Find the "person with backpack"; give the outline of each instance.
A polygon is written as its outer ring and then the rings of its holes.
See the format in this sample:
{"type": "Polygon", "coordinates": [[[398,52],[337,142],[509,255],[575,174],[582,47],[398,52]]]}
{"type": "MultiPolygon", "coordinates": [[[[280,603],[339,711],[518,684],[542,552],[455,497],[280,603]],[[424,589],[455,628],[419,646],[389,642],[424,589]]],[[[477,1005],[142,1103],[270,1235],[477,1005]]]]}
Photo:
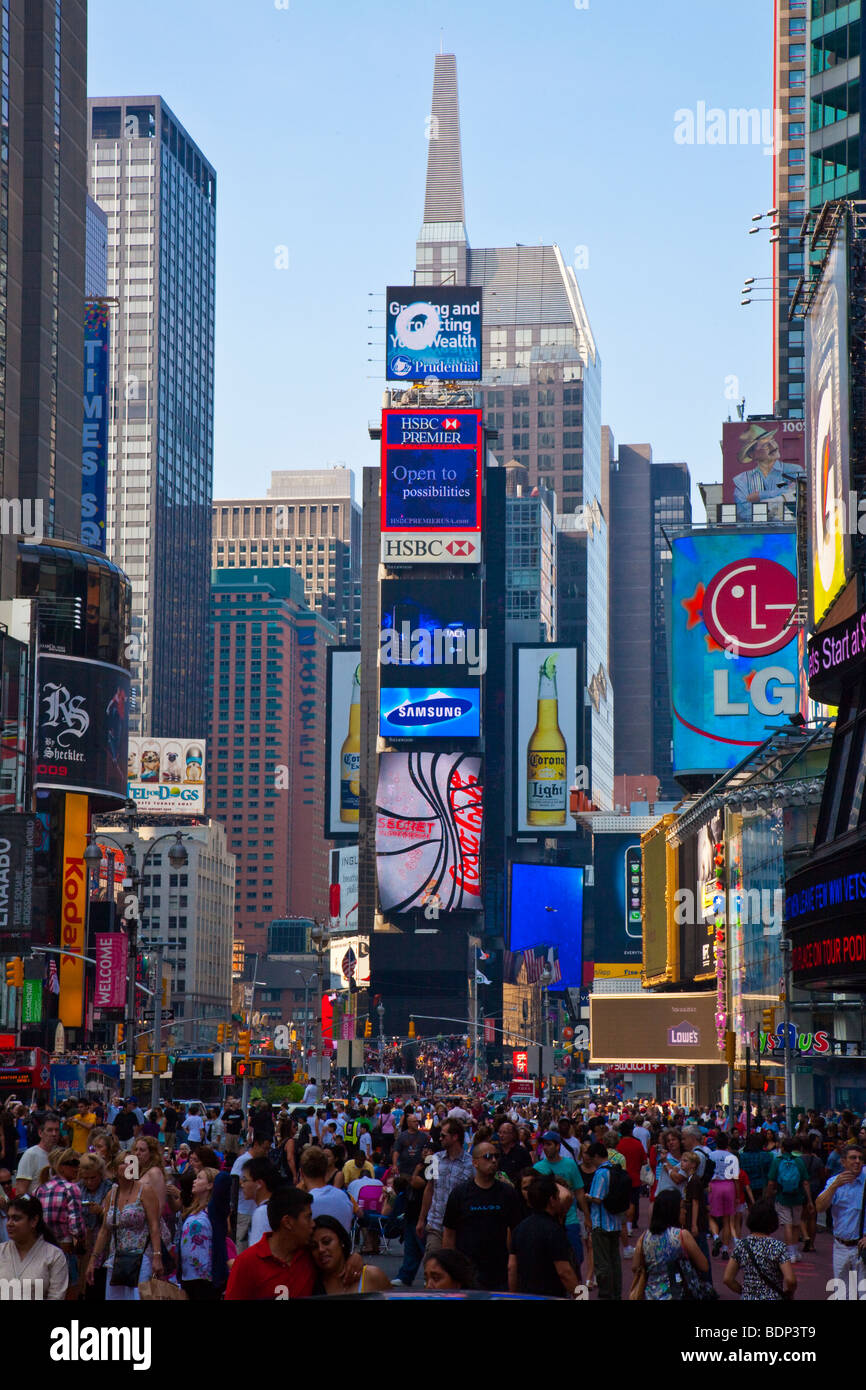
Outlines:
{"type": "MultiPolygon", "coordinates": [[[[678,1191],[663,1191],[654,1204],[648,1232],[640,1236],[632,1261],[633,1281],[630,1299],[637,1302],[642,1297],[649,1301],[670,1301],[676,1297],[671,1278],[677,1274],[676,1266],[690,1264],[698,1277],[708,1274],[709,1263],[690,1231],[681,1227],[681,1205],[678,1191]]],[[[680,1270],[680,1278],[689,1277],[680,1270]]]]}
{"type": "Polygon", "coordinates": [[[800,1222],[804,1207],[810,1214],[815,1208],[810,1190],[808,1170],[802,1157],[795,1153],[795,1140],[787,1135],[782,1141],[780,1150],[773,1158],[769,1171],[766,1191],[768,1199],[775,1202],[776,1211],[783,1228],[784,1240],[787,1247],[789,1263],[799,1262],[800,1254],[797,1245],[800,1222]]]}
{"type": "Polygon", "coordinates": [[[738,1158],[730,1149],[730,1141],[727,1132],[717,1132],[715,1149],[712,1160],[714,1167],[708,1190],[708,1204],[711,1228],[714,1235],[713,1256],[721,1254],[727,1260],[730,1256],[730,1249],[733,1242],[732,1229],[732,1217],[737,1207],[737,1183],[740,1171],[738,1158]]]}
{"type": "Polygon", "coordinates": [[[591,1236],[599,1300],[622,1301],[622,1265],[620,1253],[620,1231],[623,1212],[629,1210],[631,1199],[631,1184],[626,1169],[610,1163],[604,1143],[592,1142],[587,1151],[587,1161],[593,1164],[593,1175],[589,1195],[591,1211],[591,1236]]]}

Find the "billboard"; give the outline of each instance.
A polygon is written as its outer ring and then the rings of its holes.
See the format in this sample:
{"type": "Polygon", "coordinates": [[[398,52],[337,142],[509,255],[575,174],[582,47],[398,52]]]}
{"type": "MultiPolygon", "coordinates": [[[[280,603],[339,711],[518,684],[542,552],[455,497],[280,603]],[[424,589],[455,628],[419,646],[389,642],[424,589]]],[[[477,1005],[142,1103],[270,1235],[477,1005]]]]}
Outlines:
{"type": "Polygon", "coordinates": [[[45,838],[44,828],[37,815],[10,812],[0,814],[0,954],[18,953],[31,941],[33,907],[32,901],[35,853],[42,845],[45,838]]]}
{"type": "Polygon", "coordinates": [[[83,856],[87,843],[88,821],[88,797],[71,793],[65,797],[61,900],[61,942],[68,954],[61,954],[59,961],[59,982],[58,1019],[66,1027],[80,1028],[83,1023],[84,965],[86,921],[86,876],[83,856]]]}
{"type": "Polygon", "coordinates": [[[353,844],[330,851],[330,884],[339,884],[340,894],[340,915],[335,930],[358,932],[359,874],[358,870],[359,858],[358,844],[353,844]]]}
{"type": "Polygon", "coordinates": [[[752,522],[752,503],[766,503],[768,508],[767,516],[770,521],[796,520],[796,480],[805,476],[805,424],[803,420],[726,421],[722,427],[723,483],[723,502],[736,504],[738,521],[752,522]]]}
{"type": "Polygon", "coordinates": [[[481,519],[484,443],[480,409],[385,409],[382,414],[381,493],[381,560],[392,563],[479,563],[481,558],[481,519]]]}
{"type": "Polygon", "coordinates": [[[595,833],[593,839],[594,887],[593,892],[594,950],[594,979],[640,978],[642,969],[642,860],[640,836],[636,834],[610,833],[595,833]]]}
{"type": "Polygon", "coordinates": [[[352,937],[346,936],[330,943],[330,974],[339,980],[338,988],[345,989],[352,981],[358,989],[366,989],[370,983],[370,947],[369,938],[356,935],[352,937]]]}
{"type": "Polygon", "coordinates": [[[356,647],[328,647],[327,696],[325,836],[329,838],[348,837],[358,840],[360,794],[360,649],[356,647]]]}
{"type": "Polygon", "coordinates": [[[848,279],[845,222],[828,256],[806,322],[807,417],[809,450],[807,474],[810,528],[810,589],[813,623],[818,621],[844,586],[852,555],[847,512],[849,501],[849,415],[848,378],[848,279]]]}
{"type": "Polygon", "coordinates": [[[568,791],[578,760],[578,655],[576,646],[529,644],[514,647],[514,688],[516,710],[513,758],[515,784],[513,796],[517,833],[535,833],[547,836],[574,832],[574,822],[568,817],[568,791]]]}
{"type": "Polygon", "coordinates": [[[106,534],[108,437],[109,328],[110,310],[107,304],[92,302],[85,305],[84,350],[84,390],[83,405],[81,543],[106,552],[106,534]]]}
{"type": "Polygon", "coordinates": [[[376,844],[379,897],[382,911],[398,913],[426,907],[433,911],[481,910],[481,846],[483,830],[483,792],[480,757],[462,754],[389,752],[380,756],[377,798],[376,844]]]}
{"type": "Polygon", "coordinates": [[[58,790],[126,800],[130,677],[121,667],[87,659],[39,652],[37,660],[37,704],[35,722],[34,789],[58,790]]]}
{"type": "Polygon", "coordinates": [[[767,737],[767,721],[798,712],[800,695],[800,664],[798,651],[796,545],[794,533],[744,530],[736,532],[695,532],[673,539],[670,625],[672,706],[674,719],[673,764],[675,773],[716,773],[732,768],[767,737]]]}
{"type": "Polygon", "coordinates": [[[716,997],[714,992],[685,994],[644,994],[610,995],[593,993],[590,997],[591,1064],[615,1064],[640,1059],[640,1063],[671,1064],[687,1066],[697,1063],[720,1063],[715,1021],[716,997]]]}
{"type": "Polygon", "coordinates": [[[482,291],[478,286],[428,286],[388,287],[386,293],[386,381],[480,380],[482,376],[482,291]]]}
{"type": "Polygon", "coordinates": [[[406,687],[380,690],[379,734],[385,738],[433,738],[478,737],[480,733],[480,689],[406,687]]]}
{"type": "Polygon", "coordinates": [[[580,988],[583,983],[583,903],[584,871],[582,867],[559,867],[546,865],[513,863],[511,867],[510,930],[510,950],[514,952],[530,950],[537,946],[555,947],[558,952],[562,988],[580,988]]]}
{"type": "Polygon", "coordinates": [[[460,686],[476,684],[486,669],[486,630],[481,627],[481,586],[477,580],[407,580],[383,580],[380,585],[379,681],[381,687],[432,686],[434,682],[460,686]]]}
{"type": "Polygon", "coordinates": [[[202,738],[185,740],[130,736],[129,741],[128,770],[128,797],[135,802],[137,810],[147,814],[203,815],[205,808],[204,772],[205,742],[202,738]]]}
{"type": "Polygon", "coordinates": [[[96,933],[94,937],[96,966],[95,971],[94,1008],[124,1010],[126,1002],[128,939],[124,932],[96,933]]]}

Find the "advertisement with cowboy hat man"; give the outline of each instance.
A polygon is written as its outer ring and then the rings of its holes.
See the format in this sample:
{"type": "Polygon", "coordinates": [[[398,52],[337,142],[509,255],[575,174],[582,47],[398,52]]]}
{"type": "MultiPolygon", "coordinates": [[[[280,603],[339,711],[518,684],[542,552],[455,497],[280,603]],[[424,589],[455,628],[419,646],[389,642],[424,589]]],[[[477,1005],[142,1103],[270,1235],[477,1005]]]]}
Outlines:
{"type": "Polygon", "coordinates": [[[794,505],[796,477],[804,475],[804,438],[801,422],[726,422],[723,426],[724,500],[736,502],[738,520],[748,522],[752,520],[752,503],[768,503],[768,519],[782,521],[784,504],[794,505]]]}

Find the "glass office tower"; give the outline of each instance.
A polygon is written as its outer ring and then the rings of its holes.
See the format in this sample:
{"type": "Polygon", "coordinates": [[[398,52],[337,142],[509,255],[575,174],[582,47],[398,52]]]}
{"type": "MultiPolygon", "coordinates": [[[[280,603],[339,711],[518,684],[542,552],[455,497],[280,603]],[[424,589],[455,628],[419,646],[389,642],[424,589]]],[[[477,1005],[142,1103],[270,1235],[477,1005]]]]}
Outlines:
{"type": "Polygon", "coordinates": [[[210,512],[212,496],[216,174],[160,96],[99,98],[90,100],[89,191],[108,216],[108,296],[119,300],[111,343],[112,405],[109,439],[107,542],[109,555],[126,571],[133,583],[133,704],[130,731],[161,736],[202,737],[207,726],[210,512]]]}

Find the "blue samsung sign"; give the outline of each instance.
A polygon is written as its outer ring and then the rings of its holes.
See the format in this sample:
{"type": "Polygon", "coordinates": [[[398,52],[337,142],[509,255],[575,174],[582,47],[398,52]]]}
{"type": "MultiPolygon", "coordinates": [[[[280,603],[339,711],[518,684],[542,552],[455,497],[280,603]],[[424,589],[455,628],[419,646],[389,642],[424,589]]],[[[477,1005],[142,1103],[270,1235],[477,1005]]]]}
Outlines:
{"type": "Polygon", "coordinates": [[[380,735],[384,737],[478,737],[480,733],[480,690],[471,688],[421,688],[383,688],[380,693],[380,735]]]}

